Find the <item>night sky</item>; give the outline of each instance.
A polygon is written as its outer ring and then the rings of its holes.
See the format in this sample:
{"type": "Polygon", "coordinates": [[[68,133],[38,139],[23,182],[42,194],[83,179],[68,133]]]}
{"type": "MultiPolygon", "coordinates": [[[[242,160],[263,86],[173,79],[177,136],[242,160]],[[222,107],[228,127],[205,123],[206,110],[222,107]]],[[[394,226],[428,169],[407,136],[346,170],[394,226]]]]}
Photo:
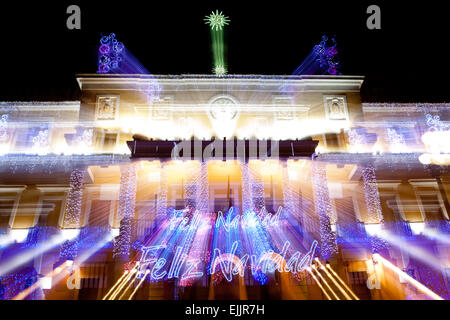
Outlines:
{"type": "Polygon", "coordinates": [[[343,75],[366,75],[362,93],[363,101],[398,102],[450,102],[450,95],[447,78],[450,73],[449,53],[446,47],[448,36],[447,13],[442,1],[438,5],[431,2],[383,1],[231,1],[133,1],[72,1],[44,1],[15,1],[1,9],[0,25],[2,60],[2,78],[0,101],[55,100],[77,100],[80,94],[75,78],[76,73],[95,73],[97,69],[97,51],[100,35],[113,32],[152,74],[211,74],[212,62],[209,30],[202,19],[213,10],[218,9],[231,19],[226,35],[228,70],[230,74],[291,74],[307,55],[324,34],[336,36],[343,75]],[[366,7],[371,4],[379,4],[382,15],[382,30],[368,30],[366,26],[366,7]],[[68,30],[66,26],[66,7],[77,3],[81,8],[82,30],[68,30]]]}

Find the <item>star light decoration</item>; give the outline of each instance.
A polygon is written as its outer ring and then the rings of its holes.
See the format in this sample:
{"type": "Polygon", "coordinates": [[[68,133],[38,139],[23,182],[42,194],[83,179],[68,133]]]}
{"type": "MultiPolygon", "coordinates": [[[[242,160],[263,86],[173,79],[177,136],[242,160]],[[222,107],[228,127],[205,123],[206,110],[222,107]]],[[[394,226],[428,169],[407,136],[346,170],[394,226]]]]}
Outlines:
{"type": "Polygon", "coordinates": [[[213,72],[218,76],[223,76],[227,74],[227,71],[225,67],[221,65],[218,65],[213,68],[213,72]]]}
{"type": "Polygon", "coordinates": [[[229,20],[228,17],[224,16],[223,13],[216,10],[216,12],[212,11],[210,15],[205,17],[205,21],[211,28],[213,30],[217,31],[222,30],[225,25],[228,25],[229,20]]]}

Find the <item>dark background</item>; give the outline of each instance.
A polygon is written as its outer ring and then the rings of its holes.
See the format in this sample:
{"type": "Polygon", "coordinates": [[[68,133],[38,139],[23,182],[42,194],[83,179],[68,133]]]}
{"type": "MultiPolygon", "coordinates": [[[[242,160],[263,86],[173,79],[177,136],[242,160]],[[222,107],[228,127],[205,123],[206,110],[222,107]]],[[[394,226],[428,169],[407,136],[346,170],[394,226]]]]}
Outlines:
{"type": "Polygon", "coordinates": [[[113,32],[152,74],[211,74],[212,60],[209,29],[202,19],[217,8],[232,20],[226,29],[228,70],[230,74],[291,74],[320,40],[322,34],[336,35],[343,75],[366,75],[362,91],[363,101],[398,102],[450,102],[447,77],[450,70],[450,56],[446,46],[448,39],[448,14],[443,1],[434,3],[430,1],[296,1],[168,1],[74,1],[25,1],[2,2],[0,20],[2,81],[0,92],[0,101],[31,100],[77,100],[80,93],[75,78],[76,73],[95,73],[97,69],[97,49],[101,33],[107,34],[113,32]],[[74,3],[81,7],[82,30],[67,30],[66,25],[66,7],[74,3]],[[371,3],[381,6],[382,30],[368,30],[366,26],[366,9],[371,3]]]}

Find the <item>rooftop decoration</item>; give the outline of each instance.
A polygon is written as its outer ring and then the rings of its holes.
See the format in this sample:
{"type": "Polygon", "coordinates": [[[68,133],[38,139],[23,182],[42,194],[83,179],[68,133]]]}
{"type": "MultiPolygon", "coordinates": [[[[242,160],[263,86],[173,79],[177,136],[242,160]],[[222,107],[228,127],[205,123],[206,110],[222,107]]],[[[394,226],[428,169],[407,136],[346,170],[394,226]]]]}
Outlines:
{"type": "Polygon", "coordinates": [[[311,52],[293,73],[293,75],[305,75],[322,74],[337,75],[341,74],[340,70],[340,63],[338,57],[337,43],[334,37],[330,39],[327,36],[323,35],[321,39],[320,43],[314,46],[311,52]]]}
{"type": "Polygon", "coordinates": [[[224,48],[224,29],[225,25],[228,25],[230,20],[220,12],[217,9],[216,12],[212,12],[209,16],[206,16],[204,20],[210,26],[211,32],[212,46],[214,65],[212,70],[214,74],[218,76],[222,76],[226,74],[227,70],[225,61],[224,48]]]}
{"type": "Polygon", "coordinates": [[[115,34],[111,32],[111,34],[107,36],[103,36],[100,41],[100,45],[98,53],[99,56],[98,61],[98,69],[97,73],[108,73],[118,71],[119,68],[123,60],[123,55],[124,47],[123,43],[118,41],[115,34]]]}
{"type": "Polygon", "coordinates": [[[229,19],[220,12],[220,14],[217,9],[216,12],[212,12],[209,16],[206,16],[204,20],[206,21],[206,23],[210,25],[211,29],[215,29],[215,31],[218,31],[223,29],[225,25],[228,25],[229,19]]]}

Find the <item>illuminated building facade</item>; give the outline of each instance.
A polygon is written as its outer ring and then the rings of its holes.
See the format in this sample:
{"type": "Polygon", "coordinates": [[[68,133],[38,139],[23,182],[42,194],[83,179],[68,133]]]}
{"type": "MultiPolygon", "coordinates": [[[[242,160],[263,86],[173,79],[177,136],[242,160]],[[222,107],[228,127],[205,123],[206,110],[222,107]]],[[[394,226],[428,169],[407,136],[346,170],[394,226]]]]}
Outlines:
{"type": "Polygon", "coordinates": [[[82,92],[80,101],[58,102],[0,102],[0,229],[0,256],[1,298],[6,299],[335,299],[449,299],[449,176],[447,165],[450,104],[405,104],[361,103],[360,92],[364,77],[335,75],[331,76],[188,75],[168,76],[84,74],[77,77],[82,92]]]}

